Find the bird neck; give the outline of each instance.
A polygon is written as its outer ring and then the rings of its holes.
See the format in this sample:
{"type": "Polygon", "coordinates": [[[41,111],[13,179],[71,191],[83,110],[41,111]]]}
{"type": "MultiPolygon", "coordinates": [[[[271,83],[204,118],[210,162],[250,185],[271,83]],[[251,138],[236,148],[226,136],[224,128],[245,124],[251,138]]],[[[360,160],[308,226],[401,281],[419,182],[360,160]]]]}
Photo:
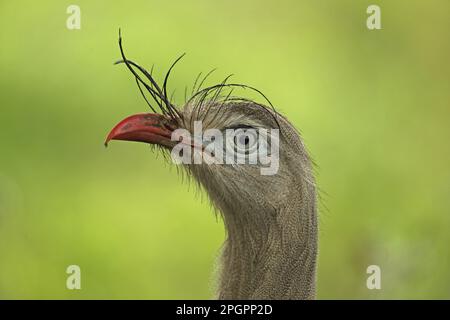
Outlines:
{"type": "MultiPolygon", "coordinates": [[[[226,205],[221,208],[227,233],[227,238],[223,246],[219,295],[219,299],[315,299],[315,281],[317,242],[317,229],[315,196],[311,197],[303,197],[303,199],[283,208],[264,210],[241,209],[237,210],[235,204],[226,205]]],[[[310,191],[315,194],[315,190],[310,191]]]]}

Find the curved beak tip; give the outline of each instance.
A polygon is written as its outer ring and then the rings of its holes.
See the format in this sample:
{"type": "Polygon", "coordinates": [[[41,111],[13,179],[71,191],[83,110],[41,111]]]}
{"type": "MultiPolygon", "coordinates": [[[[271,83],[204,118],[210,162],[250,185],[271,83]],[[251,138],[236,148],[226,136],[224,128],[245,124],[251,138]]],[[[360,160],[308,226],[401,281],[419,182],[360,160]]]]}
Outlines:
{"type": "Polygon", "coordinates": [[[171,136],[173,130],[164,125],[167,121],[163,115],[151,113],[142,113],[127,117],[114,126],[108,135],[104,143],[105,147],[107,147],[110,140],[119,140],[143,142],[153,144],[166,145],[166,146],[170,144],[171,136]]]}

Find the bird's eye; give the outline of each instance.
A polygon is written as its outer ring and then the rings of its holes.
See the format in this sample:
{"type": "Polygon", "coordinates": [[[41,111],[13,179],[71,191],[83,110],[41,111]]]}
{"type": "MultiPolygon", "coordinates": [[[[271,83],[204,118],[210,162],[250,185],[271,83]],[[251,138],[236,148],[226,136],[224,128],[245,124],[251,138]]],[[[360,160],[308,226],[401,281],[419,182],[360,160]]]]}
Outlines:
{"type": "Polygon", "coordinates": [[[257,152],[258,146],[258,134],[256,129],[239,128],[234,130],[234,135],[232,143],[228,142],[228,146],[232,145],[232,148],[236,154],[245,155],[249,155],[257,152]]]}
{"type": "Polygon", "coordinates": [[[237,128],[226,128],[224,135],[224,144],[223,155],[226,163],[249,164],[257,165],[262,157],[266,157],[269,153],[269,147],[270,143],[267,139],[267,129],[242,126],[237,128]]]}
{"type": "Polygon", "coordinates": [[[246,135],[241,135],[234,138],[235,140],[235,145],[245,146],[249,146],[248,145],[250,141],[250,138],[246,135]]]}

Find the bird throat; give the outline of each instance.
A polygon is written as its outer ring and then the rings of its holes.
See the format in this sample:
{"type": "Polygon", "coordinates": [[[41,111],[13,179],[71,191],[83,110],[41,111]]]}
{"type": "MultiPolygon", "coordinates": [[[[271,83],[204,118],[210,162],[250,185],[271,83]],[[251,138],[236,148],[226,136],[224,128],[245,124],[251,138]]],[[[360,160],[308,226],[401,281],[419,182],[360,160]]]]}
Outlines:
{"type": "Polygon", "coordinates": [[[310,212],[297,212],[296,217],[305,217],[301,220],[289,221],[271,211],[257,212],[234,212],[229,208],[224,207],[222,211],[227,232],[227,237],[222,250],[221,270],[218,299],[315,299],[316,248],[317,244],[315,217],[309,220],[310,212]]]}

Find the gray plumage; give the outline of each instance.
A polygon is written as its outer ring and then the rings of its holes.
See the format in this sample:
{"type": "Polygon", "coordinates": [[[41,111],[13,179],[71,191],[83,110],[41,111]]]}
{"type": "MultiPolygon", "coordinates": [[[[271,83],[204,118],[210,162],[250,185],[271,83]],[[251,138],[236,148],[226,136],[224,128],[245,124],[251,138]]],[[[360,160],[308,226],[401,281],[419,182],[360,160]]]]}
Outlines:
{"type": "Polygon", "coordinates": [[[122,121],[109,134],[105,144],[112,139],[148,142],[162,146],[162,150],[168,151],[174,144],[166,138],[174,128],[183,128],[194,134],[193,121],[202,121],[203,129],[252,128],[280,128],[279,159],[279,171],[274,175],[261,175],[259,165],[197,164],[183,166],[187,171],[205,190],[215,208],[221,213],[226,229],[226,239],[222,249],[217,297],[223,299],[315,299],[315,283],[317,248],[317,224],[316,189],[310,160],[299,133],[285,118],[272,109],[248,100],[231,97],[232,90],[238,88],[250,89],[264,96],[256,89],[238,84],[225,84],[228,77],[220,84],[200,89],[208,74],[203,79],[197,87],[197,78],[192,90],[192,96],[180,110],[167,97],[167,80],[174,65],[181,57],[169,68],[161,88],[146,70],[125,57],[119,32],[119,42],[122,58],[118,63],[124,63],[134,77],[142,94],[152,110],[156,111],[146,98],[141,85],[145,88],[161,111],[163,115],[133,116],[122,121]],[[231,90],[227,96],[222,96],[224,88],[231,90]],[[138,71],[146,78],[147,82],[139,75],[138,71]]]}
{"type": "Polygon", "coordinates": [[[213,128],[221,129],[246,125],[258,128],[276,128],[280,125],[280,165],[278,173],[272,176],[261,175],[257,165],[241,165],[237,166],[200,164],[187,166],[189,173],[203,186],[213,204],[222,215],[227,235],[222,251],[219,282],[217,297],[223,299],[315,299],[315,284],[317,245],[316,189],[309,158],[299,133],[286,119],[270,109],[249,101],[208,104],[202,112],[188,104],[184,108],[182,125],[192,132],[192,120],[200,120],[209,125],[203,129],[213,128]],[[272,115],[276,115],[277,123],[272,115]]]}

